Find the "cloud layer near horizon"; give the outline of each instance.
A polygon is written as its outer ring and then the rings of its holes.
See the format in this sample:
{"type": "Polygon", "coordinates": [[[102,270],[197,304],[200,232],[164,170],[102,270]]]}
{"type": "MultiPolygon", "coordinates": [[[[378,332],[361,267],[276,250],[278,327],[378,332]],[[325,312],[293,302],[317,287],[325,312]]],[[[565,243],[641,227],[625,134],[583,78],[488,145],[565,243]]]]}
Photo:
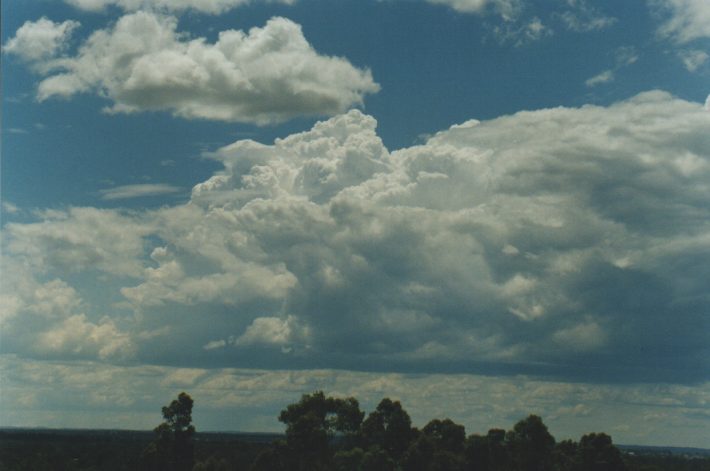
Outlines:
{"type": "Polygon", "coordinates": [[[3,378],[3,394],[0,398],[4,425],[86,428],[95,428],[97,423],[123,429],[151,429],[160,422],[160,407],[181,391],[187,390],[195,400],[193,419],[198,431],[223,430],[283,432],[276,418],[281,409],[297,400],[302,393],[323,390],[330,395],[359,398],[362,410],[371,412],[383,396],[400,400],[419,428],[433,418],[448,417],[466,426],[467,433],[484,433],[492,427],[509,427],[532,412],[541,415],[555,437],[579,439],[581,431],[604,430],[613,436],[615,443],[638,443],[685,446],[705,446],[704,438],[707,416],[706,404],[710,398],[708,383],[697,387],[646,384],[615,386],[537,380],[525,377],[493,377],[470,375],[435,375],[381,374],[326,370],[292,371],[224,368],[220,369],[181,368],[150,366],[115,366],[92,362],[44,362],[18,359],[7,355],[0,358],[0,372],[3,378]],[[71,414],[56,414],[56,404],[71,414]],[[678,433],[668,434],[668,427],[676,428],[678,433]]]}
{"type": "Polygon", "coordinates": [[[3,287],[2,351],[30,357],[97,359],[185,366],[324,367],[386,371],[524,373],[566,379],[692,382],[707,381],[707,327],[710,238],[710,114],[702,106],[654,90],[608,107],[558,108],[518,113],[485,122],[469,121],[437,134],[424,144],[389,153],[377,135],[375,119],[355,110],[315,125],[313,129],[266,145],[246,140],[226,146],[212,154],[225,168],[194,188],[189,204],[139,212],[84,208],[39,213],[37,222],[6,224],[5,262],[17,267],[3,287]],[[89,293],[81,276],[104,280],[89,293]],[[78,324],[86,335],[68,339],[78,324]]]}

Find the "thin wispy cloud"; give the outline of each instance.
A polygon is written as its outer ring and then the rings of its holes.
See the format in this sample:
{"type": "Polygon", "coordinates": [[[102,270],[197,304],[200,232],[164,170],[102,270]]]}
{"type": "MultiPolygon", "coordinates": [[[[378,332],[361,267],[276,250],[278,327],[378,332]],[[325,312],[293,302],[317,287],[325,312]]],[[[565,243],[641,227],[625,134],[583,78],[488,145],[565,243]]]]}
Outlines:
{"type": "Polygon", "coordinates": [[[695,72],[699,70],[707,61],[709,57],[708,53],[703,50],[683,50],[678,53],[678,55],[686,69],[690,72],[695,72]]]}
{"type": "Polygon", "coordinates": [[[162,195],[173,194],[182,191],[182,188],[167,184],[134,184],[130,185],[126,185],[100,190],[101,198],[104,200],[116,200],[136,198],[162,195]]]}
{"type": "Polygon", "coordinates": [[[235,8],[241,7],[256,3],[293,4],[297,0],[65,0],[66,3],[80,9],[93,12],[98,12],[103,11],[110,7],[117,7],[125,11],[131,12],[142,10],[152,10],[174,12],[194,11],[199,13],[215,15],[224,13],[235,8]]]}
{"type": "Polygon", "coordinates": [[[593,87],[611,82],[615,79],[614,71],[610,70],[605,70],[599,74],[594,76],[590,78],[585,81],[585,85],[588,87],[593,87]]]}
{"type": "Polygon", "coordinates": [[[662,36],[670,38],[677,43],[682,44],[686,44],[698,39],[710,37],[710,3],[704,0],[654,0],[649,3],[655,7],[660,17],[668,18],[659,28],[658,32],[662,36]]]}

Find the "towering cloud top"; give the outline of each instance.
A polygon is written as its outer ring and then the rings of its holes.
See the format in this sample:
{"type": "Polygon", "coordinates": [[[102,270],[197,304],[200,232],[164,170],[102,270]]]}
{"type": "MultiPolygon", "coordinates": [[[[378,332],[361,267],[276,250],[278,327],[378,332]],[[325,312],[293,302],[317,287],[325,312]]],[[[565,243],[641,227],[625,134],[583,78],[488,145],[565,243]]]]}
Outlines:
{"type": "MultiPolygon", "coordinates": [[[[577,374],[608,379],[701,380],[707,336],[700,326],[708,309],[704,268],[709,266],[710,202],[710,115],[702,107],[655,90],[608,107],[559,108],[519,113],[489,121],[470,121],[434,135],[425,144],[389,153],[375,132],[375,119],[353,110],[269,145],[241,140],[214,153],[225,168],[194,188],[189,204],[129,216],[89,210],[51,215],[42,223],[8,225],[10,254],[59,277],[74,259],[74,268],[134,277],[120,292],[140,321],[129,324],[131,349],[160,363],[186,350],[207,364],[216,356],[268,366],[316,363],[360,369],[436,369],[537,372],[568,377],[577,374]],[[149,259],[140,255],[141,238],[149,237],[153,245],[149,259]],[[109,229],[124,234],[121,246],[101,234],[109,229]],[[159,338],[161,349],[150,347],[159,338]]],[[[34,309],[33,291],[21,292],[20,309],[34,309]]]]}

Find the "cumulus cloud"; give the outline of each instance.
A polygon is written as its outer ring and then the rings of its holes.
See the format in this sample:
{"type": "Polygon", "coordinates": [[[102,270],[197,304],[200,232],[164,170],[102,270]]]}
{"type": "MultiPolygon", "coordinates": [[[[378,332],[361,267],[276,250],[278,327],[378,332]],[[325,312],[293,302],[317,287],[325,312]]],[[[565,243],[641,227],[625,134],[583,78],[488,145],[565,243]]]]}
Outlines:
{"type": "Polygon", "coordinates": [[[710,37],[710,3],[704,0],[653,0],[652,3],[665,17],[670,16],[670,18],[661,25],[659,29],[659,33],[664,36],[669,37],[678,43],[684,44],[697,39],[710,37]]]}
{"type": "Polygon", "coordinates": [[[261,317],[254,319],[242,335],[234,341],[234,345],[238,346],[247,345],[274,345],[285,346],[303,336],[303,332],[299,332],[301,329],[296,324],[296,320],[292,315],[285,319],[281,319],[276,317],[261,317]]]}
{"type": "Polygon", "coordinates": [[[72,208],[67,211],[46,211],[38,214],[40,221],[32,223],[18,224],[10,223],[5,226],[4,231],[10,239],[8,245],[10,251],[40,273],[66,274],[95,269],[114,275],[125,276],[134,276],[141,273],[143,266],[142,258],[144,250],[143,237],[151,232],[149,225],[115,211],[109,211],[92,208],[72,208]]]}
{"type": "Polygon", "coordinates": [[[244,139],[212,153],[223,169],[193,188],[190,203],[129,215],[113,211],[75,210],[36,223],[7,225],[9,254],[50,270],[55,267],[134,277],[115,288],[136,320],[132,331],[156,333],[132,338],[142,358],[153,363],[170,363],[189,354],[193,361],[267,368],[318,365],[363,370],[516,372],[620,381],[646,380],[695,381],[706,379],[702,366],[708,342],[702,324],[709,305],[705,287],[709,234],[710,116],[702,106],[654,90],[608,107],[557,108],[519,113],[484,122],[472,120],[438,133],[421,145],[389,152],[377,135],[375,119],[355,110],[319,123],[311,129],[265,145],[244,139]],[[111,227],[112,239],[104,234],[102,227],[111,227]]]}
{"type": "Polygon", "coordinates": [[[26,267],[12,259],[4,258],[3,263],[4,273],[2,291],[0,291],[0,334],[4,352],[12,351],[31,356],[50,358],[78,358],[120,361],[131,357],[134,352],[134,345],[128,332],[121,329],[115,321],[108,317],[104,316],[97,320],[91,319],[83,312],[88,307],[76,290],[63,280],[55,278],[45,282],[37,280],[26,267]]]}
{"type": "Polygon", "coordinates": [[[220,14],[232,9],[238,7],[254,3],[272,3],[293,4],[297,0],[65,0],[65,2],[79,9],[90,11],[101,11],[109,7],[114,6],[126,11],[151,10],[149,9],[174,12],[180,12],[188,10],[193,10],[201,13],[212,14],[220,14]]]}
{"type": "Polygon", "coordinates": [[[65,49],[73,31],[79,26],[79,22],[67,20],[61,23],[56,23],[43,17],[36,21],[27,21],[16,31],[15,36],[9,39],[3,47],[3,52],[17,55],[25,61],[45,61],[55,57],[65,49]]]}
{"type": "Polygon", "coordinates": [[[299,25],[283,18],[273,18],[260,28],[253,28],[247,32],[232,30],[221,31],[215,44],[208,43],[203,37],[191,39],[177,30],[177,18],[141,11],[121,17],[112,27],[94,32],[79,49],[75,56],[44,62],[44,56],[33,55],[36,66],[46,72],[38,87],[38,99],[44,100],[54,97],[70,97],[76,93],[95,92],[114,102],[105,111],[112,113],[130,113],[144,111],[169,111],[180,117],[265,124],[282,121],[300,115],[332,115],[362,103],[364,95],[378,91],[379,87],[373,80],[369,70],[358,69],[342,58],[319,55],[305,39],[299,25]]]}

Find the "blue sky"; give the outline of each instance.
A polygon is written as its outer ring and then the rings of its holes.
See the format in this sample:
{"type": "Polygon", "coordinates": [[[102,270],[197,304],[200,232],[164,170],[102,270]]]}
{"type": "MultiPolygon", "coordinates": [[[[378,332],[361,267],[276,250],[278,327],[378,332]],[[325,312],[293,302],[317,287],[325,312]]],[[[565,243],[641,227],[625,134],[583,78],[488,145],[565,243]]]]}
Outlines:
{"type": "Polygon", "coordinates": [[[400,398],[420,422],[449,415],[473,432],[508,425],[530,412],[540,413],[558,438],[604,429],[622,443],[708,446],[708,299],[710,220],[710,7],[702,0],[588,1],[580,0],[265,1],[223,0],[10,0],[2,3],[2,272],[0,348],[4,382],[0,413],[3,425],[147,428],[159,419],[159,406],[183,388],[196,397],[198,429],[279,430],[275,417],[282,406],[315,389],[360,397],[367,408],[386,395],[400,398]]]}

